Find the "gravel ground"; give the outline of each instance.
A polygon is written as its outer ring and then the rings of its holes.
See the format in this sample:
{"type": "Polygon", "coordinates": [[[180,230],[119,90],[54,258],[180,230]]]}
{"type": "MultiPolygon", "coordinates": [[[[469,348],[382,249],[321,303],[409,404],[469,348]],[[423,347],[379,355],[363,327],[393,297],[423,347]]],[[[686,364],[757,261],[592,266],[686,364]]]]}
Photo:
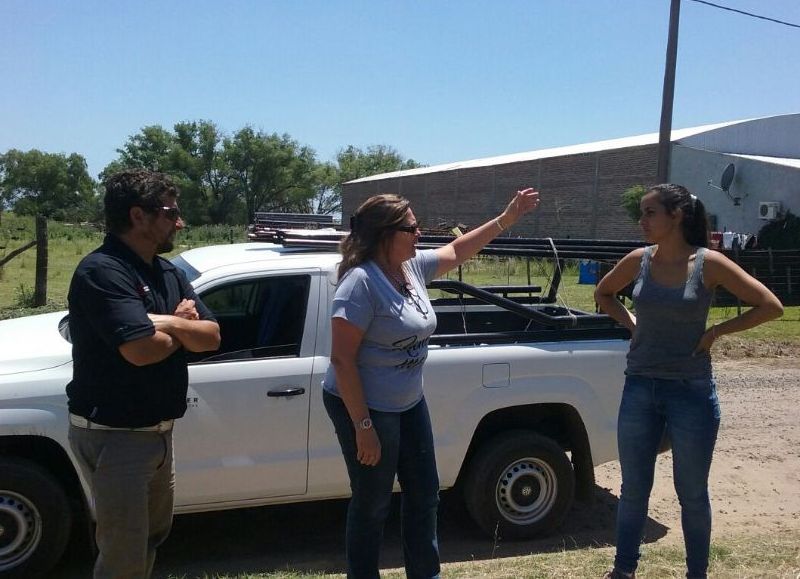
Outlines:
{"type": "MultiPolygon", "coordinates": [[[[769,534],[786,530],[800,530],[800,404],[800,360],[796,357],[786,358],[751,358],[740,360],[726,359],[714,364],[722,415],[722,421],[710,477],[710,486],[714,519],[714,535],[769,534]]],[[[680,509],[673,488],[671,452],[659,456],[656,468],[656,480],[650,505],[650,517],[668,529],[664,538],[680,540],[680,509]]],[[[620,479],[618,463],[614,462],[597,468],[597,483],[618,497],[620,479]]]]}

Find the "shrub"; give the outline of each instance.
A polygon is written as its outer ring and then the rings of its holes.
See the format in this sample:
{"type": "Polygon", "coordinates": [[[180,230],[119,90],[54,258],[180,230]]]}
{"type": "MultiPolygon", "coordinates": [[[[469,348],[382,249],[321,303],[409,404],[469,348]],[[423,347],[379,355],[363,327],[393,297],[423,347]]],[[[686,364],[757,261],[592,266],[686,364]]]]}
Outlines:
{"type": "Polygon", "coordinates": [[[785,216],[781,219],[774,221],[768,223],[762,227],[757,236],[758,244],[758,248],[787,249],[795,249],[800,248],[800,217],[796,216],[787,210],[785,216]]]}
{"type": "Polygon", "coordinates": [[[633,221],[638,222],[641,216],[640,205],[641,198],[646,194],[647,188],[643,185],[635,185],[625,190],[621,195],[623,207],[633,221]]]}

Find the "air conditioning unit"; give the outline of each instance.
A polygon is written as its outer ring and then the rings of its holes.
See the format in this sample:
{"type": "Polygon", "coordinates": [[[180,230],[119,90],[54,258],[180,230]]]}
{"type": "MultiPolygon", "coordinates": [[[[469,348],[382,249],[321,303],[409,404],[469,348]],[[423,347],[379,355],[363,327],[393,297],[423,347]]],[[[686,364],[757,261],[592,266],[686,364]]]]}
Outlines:
{"type": "Polygon", "coordinates": [[[781,210],[781,202],[765,202],[761,201],[763,202],[759,202],[759,208],[758,210],[760,219],[769,220],[774,220],[778,218],[781,210]]]}

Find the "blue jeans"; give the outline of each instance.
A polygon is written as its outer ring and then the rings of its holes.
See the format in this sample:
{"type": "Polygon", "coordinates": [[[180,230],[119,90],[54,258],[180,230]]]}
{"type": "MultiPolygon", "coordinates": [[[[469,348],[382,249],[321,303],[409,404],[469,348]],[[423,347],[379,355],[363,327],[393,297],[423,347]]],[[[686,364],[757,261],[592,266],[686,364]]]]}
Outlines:
{"type": "Polygon", "coordinates": [[[325,391],[322,396],[326,409],[334,425],[348,471],[352,495],[348,508],[346,527],[347,576],[351,579],[379,579],[379,554],[385,521],[389,513],[393,486],[396,474],[402,490],[401,529],[406,574],[408,578],[430,579],[439,577],[440,569],[437,533],[437,519],[439,482],[434,453],[432,429],[427,406],[424,399],[407,411],[395,413],[370,410],[370,416],[381,444],[381,457],[377,466],[365,466],[358,462],[354,427],[342,399],[325,391]]]}
{"type": "Polygon", "coordinates": [[[617,515],[615,568],[629,573],[636,569],[640,555],[640,544],[647,515],[649,498],[653,483],[655,464],[659,444],[665,429],[672,445],[674,483],[681,508],[681,519],[686,551],[687,577],[705,579],[708,565],[711,525],[711,510],[708,492],[708,477],[720,421],[720,412],[715,383],[712,377],[701,379],[659,379],[627,375],[618,417],[618,444],[622,475],[622,489],[617,515]]]}

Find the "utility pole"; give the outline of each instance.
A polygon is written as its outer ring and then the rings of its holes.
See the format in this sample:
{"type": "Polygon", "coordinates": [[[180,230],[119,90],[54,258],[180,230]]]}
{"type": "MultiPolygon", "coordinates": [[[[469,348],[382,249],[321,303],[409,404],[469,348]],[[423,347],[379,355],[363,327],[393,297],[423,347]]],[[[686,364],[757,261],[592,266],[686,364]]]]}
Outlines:
{"type": "Polygon", "coordinates": [[[680,6],[680,0],[671,0],[668,39],[663,88],[658,153],[657,179],[659,183],[667,183],[670,157],[672,121],[677,52],[680,6]]]}

